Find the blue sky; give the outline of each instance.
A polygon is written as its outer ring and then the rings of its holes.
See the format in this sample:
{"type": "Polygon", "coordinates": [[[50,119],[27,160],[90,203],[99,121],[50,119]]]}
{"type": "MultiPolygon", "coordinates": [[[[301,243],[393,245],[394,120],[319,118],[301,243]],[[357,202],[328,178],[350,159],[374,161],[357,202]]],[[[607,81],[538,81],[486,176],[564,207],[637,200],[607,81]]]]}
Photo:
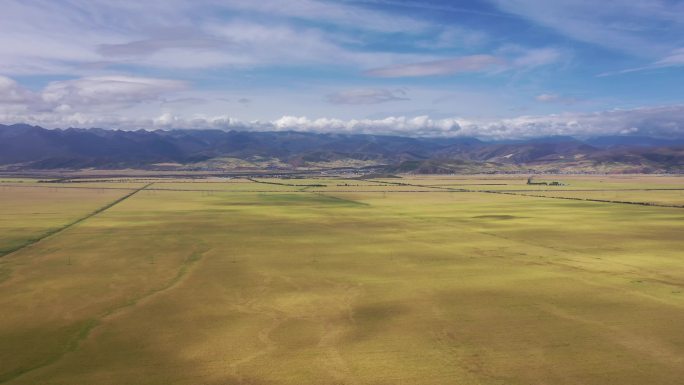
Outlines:
{"type": "Polygon", "coordinates": [[[510,138],[549,135],[645,134],[667,136],[684,136],[684,1],[649,0],[618,1],[554,0],[419,1],[415,0],[135,0],[5,0],[0,18],[0,123],[26,122],[51,127],[99,127],[129,129],[205,128],[394,134],[414,136],[476,136],[484,138],[510,138]]]}

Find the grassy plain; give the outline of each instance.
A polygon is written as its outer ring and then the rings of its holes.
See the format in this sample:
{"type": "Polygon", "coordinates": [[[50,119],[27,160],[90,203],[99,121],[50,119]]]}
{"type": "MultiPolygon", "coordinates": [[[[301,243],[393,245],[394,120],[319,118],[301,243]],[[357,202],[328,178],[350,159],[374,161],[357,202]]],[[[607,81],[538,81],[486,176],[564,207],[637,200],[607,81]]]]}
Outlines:
{"type": "Polygon", "coordinates": [[[0,256],[39,238],[48,232],[66,225],[80,218],[125,194],[126,191],[109,189],[95,190],[68,190],[45,186],[33,187],[32,183],[20,184],[13,182],[0,183],[0,256]]]}
{"type": "MultiPolygon", "coordinates": [[[[684,376],[684,209],[472,192],[452,192],[437,188],[416,192],[380,181],[303,180],[304,184],[326,184],[326,188],[295,188],[244,181],[212,185],[212,194],[205,193],[207,183],[175,183],[190,191],[178,191],[173,183],[156,183],[100,213],[0,259],[5,278],[0,283],[0,384],[502,384],[556,384],[607,385],[678,384],[684,376]]],[[[126,194],[124,190],[2,187],[2,225],[27,239],[68,223],[126,194]]],[[[577,177],[570,183],[684,187],[681,179],[612,179],[601,182],[589,177],[577,177]]],[[[481,178],[464,176],[392,179],[386,182],[428,185],[482,183],[481,178]]],[[[648,202],[651,191],[633,192],[648,202]]],[[[0,248],[18,241],[3,237],[0,248]]],[[[520,186],[524,177],[504,178],[520,186]]]]}

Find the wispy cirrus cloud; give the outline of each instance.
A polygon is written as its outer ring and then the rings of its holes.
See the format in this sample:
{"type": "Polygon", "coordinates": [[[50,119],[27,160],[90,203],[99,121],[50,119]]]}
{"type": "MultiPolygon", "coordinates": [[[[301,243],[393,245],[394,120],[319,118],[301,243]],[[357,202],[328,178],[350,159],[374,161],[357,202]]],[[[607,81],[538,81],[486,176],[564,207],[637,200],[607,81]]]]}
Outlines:
{"type": "Polygon", "coordinates": [[[97,47],[97,52],[106,58],[115,58],[140,57],[149,56],[164,50],[175,49],[185,49],[193,51],[216,50],[230,47],[233,43],[209,35],[203,34],[193,30],[183,31],[175,30],[160,34],[156,37],[152,37],[140,40],[134,40],[116,44],[102,44],[97,47]]]}
{"type": "Polygon", "coordinates": [[[566,51],[550,47],[529,49],[523,47],[515,46],[513,47],[505,47],[499,50],[499,52],[508,53],[507,69],[521,69],[526,70],[558,63],[562,61],[568,54],[566,51]]]}
{"type": "Polygon", "coordinates": [[[673,50],[667,55],[663,58],[654,63],[654,66],[664,67],[675,66],[684,66],[684,48],[678,48],[673,50]]]}
{"type": "Polygon", "coordinates": [[[571,105],[579,102],[579,99],[573,97],[561,95],[553,93],[544,93],[536,96],[535,100],[542,103],[558,103],[566,105],[571,105]]]}
{"type": "Polygon", "coordinates": [[[604,47],[617,52],[621,52],[650,61],[644,65],[623,69],[617,69],[601,72],[596,76],[603,77],[673,67],[684,66],[684,50],[681,46],[681,37],[684,33],[684,2],[678,1],[647,0],[629,1],[609,1],[599,2],[580,0],[489,0],[502,10],[512,15],[516,15],[549,28],[573,39],[590,44],[604,47]]]}
{"type": "Polygon", "coordinates": [[[373,89],[353,89],[340,91],[326,95],[326,99],[329,103],[336,104],[364,105],[375,104],[397,101],[405,101],[410,100],[407,96],[407,91],[404,89],[388,89],[377,88],[373,89]]]}
{"type": "Polygon", "coordinates": [[[431,35],[424,39],[419,39],[415,42],[417,47],[436,50],[443,49],[450,49],[463,47],[467,48],[478,47],[489,41],[490,37],[487,33],[481,30],[478,30],[456,26],[445,27],[435,35],[431,35]]]}
{"type": "Polygon", "coordinates": [[[469,56],[415,63],[395,65],[373,69],[364,72],[366,75],[374,77],[412,77],[433,76],[448,75],[467,72],[482,72],[504,63],[500,59],[491,55],[472,55],[469,56]]]}
{"type": "MultiPolygon", "coordinates": [[[[345,3],[316,0],[266,0],[257,2],[244,0],[219,1],[215,0],[153,0],[142,2],[123,0],[117,2],[74,0],[67,3],[8,0],[0,17],[0,73],[13,75],[54,74],[84,76],[108,71],[162,69],[188,70],[195,69],[274,67],[326,65],[356,68],[360,70],[398,66],[393,72],[438,73],[468,71],[492,61],[495,54],[484,53],[454,58],[426,50],[435,51],[478,46],[489,37],[482,31],[457,25],[443,25],[415,17],[345,3]],[[359,34],[384,39],[402,33],[410,44],[408,50],[367,49],[367,43],[359,34]]],[[[371,75],[392,72],[370,70],[371,75]]]]}
{"type": "Polygon", "coordinates": [[[3,11],[0,16],[0,73],[25,75],[38,74],[89,74],[93,68],[104,69],[117,66],[178,69],[300,65],[323,63],[352,66],[366,66],[372,63],[390,63],[403,60],[414,60],[419,56],[406,53],[375,52],[359,49],[353,43],[357,40],[351,31],[337,30],[333,34],[328,29],[341,27],[381,34],[386,33],[422,33],[434,26],[423,20],[340,3],[316,0],[300,0],[284,2],[280,0],[249,1],[185,0],[154,0],[139,2],[128,0],[109,2],[103,0],[59,2],[9,0],[3,4],[3,11]],[[217,13],[232,16],[216,17],[217,13]]]}
{"type": "Polygon", "coordinates": [[[367,76],[378,77],[411,77],[440,76],[464,73],[476,73],[480,72],[499,73],[511,70],[524,70],[544,66],[555,63],[561,60],[563,54],[560,50],[552,48],[530,49],[515,47],[514,49],[508,48],[502,49],[495,55],[487,54],[463,56],[453,58],[406,64],[395,65],[373,69],[364,72],[367,76]]]}
{"type": "Polygon", "coordinates": [[[603,77],[637,72],[660,69],[674,67],[680,67],[684,66],[684,48],[678,48],[673,50],[668,54],[662,58],[650,64],[643,66],[614,71],[605,72],[598,75],[598,77],[603,77]]]}
{"type": "Polygon", "coordinates": [[[659,56],[671,49],[672,40],[663,37],[674,34],[679,36],[684,30],[682,19],[684,12],[684,3],[656,0],[620,1],[610,1],[598,2],[583,0],[489,0],[503,11],[526,19],[554,30],[573,39],[642,57],[650,57],[659,56]]]}
{"type": "Polygon", "coordinates": [[[233,0],[229,2],[213,2],[230,9],[257,12],[271,16],[275,15],[319,22],[324,22],[354,28],[387,32],[399,32],[423,30],[431,26],[428,22],[398,14],[390,14],[347,4],[343,2],[336,2],[312,0],[290,0],[285,3],[281,0],[263,0],[259,1],[247,0],[233,0]]]}

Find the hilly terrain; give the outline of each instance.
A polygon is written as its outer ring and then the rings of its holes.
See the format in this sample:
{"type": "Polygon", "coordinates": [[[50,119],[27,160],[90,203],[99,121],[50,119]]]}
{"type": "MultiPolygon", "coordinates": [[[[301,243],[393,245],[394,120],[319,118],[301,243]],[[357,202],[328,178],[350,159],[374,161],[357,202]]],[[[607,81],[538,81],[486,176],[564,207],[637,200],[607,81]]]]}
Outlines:
{"type": "Polygon", "coordinates": [[[392,172],[437,173],[520,172],[536,171],[541,172],[675,173],[684,172],[684,140],[635,136],[609,136],[580,139],[562,136],[495,142],[466,137],[446,138],[417,138],[394,136],[307,133],[290,131],[268,132],[208,130],[128,131],[99,129],[50,129],[22,124],[0,125],[0,167],[4,170],[44,170],[93,168],[100,169],[198,170],[259,169],[288,170],[373,167],[392,172]]]}

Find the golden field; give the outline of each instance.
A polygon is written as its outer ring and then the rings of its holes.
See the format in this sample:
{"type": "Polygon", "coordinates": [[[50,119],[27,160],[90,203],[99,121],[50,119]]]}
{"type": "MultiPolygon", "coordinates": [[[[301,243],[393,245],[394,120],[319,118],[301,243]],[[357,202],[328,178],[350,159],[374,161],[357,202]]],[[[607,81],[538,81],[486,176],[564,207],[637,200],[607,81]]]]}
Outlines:
{"type": "Polygon", "coordinates": [[[559,199],[553,197],[600,198],[659,204],[682,204],[683,178],[668,176],[539,176],[537,180],[560,180],[567,186],[527,186],[525,176],[412,176],[379,180],[333,178],[284,180],[260,178],[213,181],[172,180],[49,184],[11,180],[0,183],[0,248],[5,254],[0,260],[0,384],[393,384],[550,384],[607,385],[679,384],[684,376],[684,218],[683,208],[559,199]],[[461,189],[545,195],[541,197],[465,191],[461,189]]]}

